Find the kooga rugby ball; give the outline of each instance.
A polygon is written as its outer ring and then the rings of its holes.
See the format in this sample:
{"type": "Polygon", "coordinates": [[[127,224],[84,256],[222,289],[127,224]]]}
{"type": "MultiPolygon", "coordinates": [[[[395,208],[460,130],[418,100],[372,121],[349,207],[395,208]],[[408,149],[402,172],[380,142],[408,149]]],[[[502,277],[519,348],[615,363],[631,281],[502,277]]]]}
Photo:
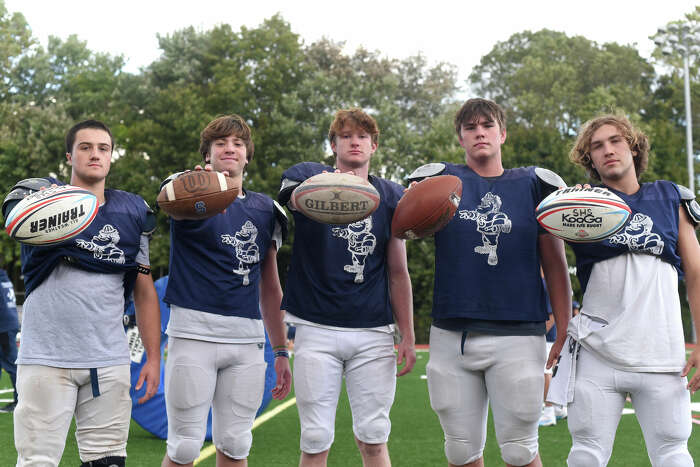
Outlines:
{"type": "Polygon", "coordinates": [[[573,242],[593,242],[602,240],[616,233],[625,225],[631,213],[629,206],[619,196],[607,189],[599,187],[585,188],[570,187],[555,191],[545,198],[536,208],[536,217],[541,226],[550,233],[565,240],[573,242]]]}

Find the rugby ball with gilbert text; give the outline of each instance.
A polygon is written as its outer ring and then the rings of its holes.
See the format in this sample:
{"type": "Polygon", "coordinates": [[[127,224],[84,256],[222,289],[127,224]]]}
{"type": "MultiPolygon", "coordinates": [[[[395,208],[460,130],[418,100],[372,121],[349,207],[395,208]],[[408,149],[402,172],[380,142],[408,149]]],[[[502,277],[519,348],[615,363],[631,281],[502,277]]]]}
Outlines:
{"type": "Polygon", "coordinates": [[[570,242],[594,242],[602,240],[614,234],[624,227],[630,216],[631,210],[624,200],[608,189],[600,187],[593,187],[585,188],[571,187],[557,190],[545,198],[536,208],[536,218],[540,225],[551,234],[570,242]]]}
{"type": "Polygon", "coordinates": [[[47,245],[60,243],[74,237],[87,228],[96,217],[99,207],[99,203],[96,196],[90,191],[71,185],[53,186],[30,194],[17,203],[7,216],[5,223],[5,229],[10,237],[20,242],[31,245],[47,245]]]}
{"type": "Polygon", "coordinates": [[[376,188],[366,180],[350,173],[330,172],[325,172],[308,178],[294,189],[292,196],[295,208],[304,215],[320,223],[333,224],[350,224],[364,219],[372,214],[380,204],[380,195],[376,188]]]}

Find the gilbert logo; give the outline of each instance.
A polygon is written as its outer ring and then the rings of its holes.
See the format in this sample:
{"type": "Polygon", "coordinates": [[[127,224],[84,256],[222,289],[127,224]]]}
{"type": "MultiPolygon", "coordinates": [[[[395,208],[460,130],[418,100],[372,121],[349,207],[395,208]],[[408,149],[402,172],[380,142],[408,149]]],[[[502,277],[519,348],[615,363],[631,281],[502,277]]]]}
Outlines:
{"type": "Polygon", "coordinates": [[[340,193],[334,192],[334,199],[338,199],[338,201],[330,200],[317,200],[308,198],[304,199],[304,205],[311,211],[338,213],[336,212],[345,213],[364,212],[368,210],[369,202],[367,201],[346,201],[340,200],[340,193]]]}

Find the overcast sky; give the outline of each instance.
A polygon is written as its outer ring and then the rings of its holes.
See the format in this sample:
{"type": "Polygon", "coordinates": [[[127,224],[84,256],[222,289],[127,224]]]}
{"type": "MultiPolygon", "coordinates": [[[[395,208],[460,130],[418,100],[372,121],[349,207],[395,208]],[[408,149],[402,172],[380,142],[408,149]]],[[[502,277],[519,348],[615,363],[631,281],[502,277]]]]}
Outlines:
{"type": "Polygon", "coordinates": [[[461,85],[483,55],[487,54],[497,42],[507,40],[512,34],[526,30],[536,31],[545,28],[582,36],[600,43],[613,41],[623,44],[635,44],[643,56],[648,57],[654,45],[648,38],[657,28],[694,10],[696,2],[676,0],[655,1],[543,0],[462,1],[432,0],[418,2],[386,0],[353,0],[342,2],[335,0],[201,0],[186,2],[154,0],[127,0],[106,2],[97,0],[4,0],[8,11],[23,13],[35,36],[45,45],[49,35],[65,38],[74,33],[92,50],[125,55],[128,71],[135,72],[159,56],[156,34],[167,34],[190,25],[204,31],[219,23],[229,23],[235,31],[244,25],[249,28],[257,27],[263,20],[279,12],[306,44],[324,37],[337,41],[345,41],[350,52],[360,45],[393,58],[402,58],[422,52],[432,65],[443,60],[458,66],[461,85]]]}

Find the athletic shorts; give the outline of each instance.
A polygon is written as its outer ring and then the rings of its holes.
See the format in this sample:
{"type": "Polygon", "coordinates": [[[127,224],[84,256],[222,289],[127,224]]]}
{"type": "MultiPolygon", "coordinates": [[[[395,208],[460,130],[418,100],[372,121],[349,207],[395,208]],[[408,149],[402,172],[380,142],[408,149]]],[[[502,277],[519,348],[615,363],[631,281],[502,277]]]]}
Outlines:
{"type": "Polygon", "coordinates": [[[353,418],[353,430],[357,439],[368,444],[382,444],[387,442],[391,427],[389,414],[394,398],[396,382],[396,359],[392,334],[375,331],[361,330],[354,331],[336,330],[300,324],[296,330],[294,368],[294,382],[301,427],[300,447],[303,452],[314,454],[328,450],[333,442],[336,410],[344,376],[353,418]]]}
{"type": "Polygon", "coordinates": [[[87,462],[110,456],[125,457],[131,415],[130,380],[130,365],[121,365],[96,369],[98,382],[92,381],[89,369],[67,369],[36,365],[18,365],[17,384],[18,404],[14,412],[14,428],[15,444],[18,454],[17,466],[42,465],[58,465],[62,455],[72,418],[76,419],[76,436],[81,462],[87,462]]]}

